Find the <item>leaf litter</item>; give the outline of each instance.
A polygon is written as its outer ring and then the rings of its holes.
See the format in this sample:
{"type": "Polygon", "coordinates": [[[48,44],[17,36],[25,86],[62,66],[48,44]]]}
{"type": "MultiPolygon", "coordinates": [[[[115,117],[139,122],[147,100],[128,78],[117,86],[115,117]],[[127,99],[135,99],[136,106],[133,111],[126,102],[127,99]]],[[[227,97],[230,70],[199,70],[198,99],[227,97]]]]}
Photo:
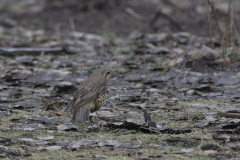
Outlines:
{"type": "MultiPolygon", "coordinates": [[[[210,49],[208,37],[204,42],[202,38],[187,32],[146,34],[134,31],[129,37],[109,39],[100,35],[80,32],[75,31],[61,35],[62,39],[54,40],[50,36],[43,32],[32,31],[22,28],[22,34],[0,32],[6,37],[1,38],[0,57],[0,71],[1,75],[0,96],[0,103],[1,131],[8,133],[13,132],[11,139],[4,133],[0,138],[1,157],[22,156],[30,156],[34,152],[59,150],[78,151],[88,148],[102,148],[112,150],[117,149],[127,149],[130,156],[137,158],[145,156],[141,153],[136,153],[137,149],[157,148],[165,150],[149,156],[150,159],[164,156],[168,154],[179,154],[195,156],[198,154],[211,156],[220,154],[230,149],[239,150],[239,104],[240,88],[239,62],[233,62],[228,65],[222,65],[221,49],[217,47],[210,49]],[[96,69],[107,65],[121,76],[111,82],[112,89],[106,103],[97,114],[92,113],[93,124],[77,124],[70,121],[71,115],[63,112],[78,85],[96,69]],[[152,144],[144,142],[138,138],[128,141],[124,138],[108,137],[109,133],[116,135],[126,135],[139,136],[154,135],[157,140],[151,140],[152,144]],[[26,149],[20,150],[20,146],[10,151],[18,142],[28,147],[36,145],[35,149],[30,151],[26,149]],[[19,132],[33,134],[33,137],[25,137],[19,132]],[[36,43],[33,38],[41,38],[45,35],[45,39],[36,43]],[[10,39],[14,39],[15,35],[19,38],[7,45],[10,39]],[[89,136],[100,133],[104,138],[97,136],[89,136]],[[181,147],[173,152],[174,147],[181,147]],[[218,141],[224,141],[224,146],[218,141]],[[209,142],[219,144],[205,144],[209,142]],[[200,147],[203,152],[198,152],[200,147]]],[[[17,30],[18,26],[11,20],[5,20],[3,24],[17,30]]],[[[95,153],[94,158],[106,158],[110,156],[100,153],[95,153]]],[[[235,151],[233,155],[239,155],[235,151]]]]}

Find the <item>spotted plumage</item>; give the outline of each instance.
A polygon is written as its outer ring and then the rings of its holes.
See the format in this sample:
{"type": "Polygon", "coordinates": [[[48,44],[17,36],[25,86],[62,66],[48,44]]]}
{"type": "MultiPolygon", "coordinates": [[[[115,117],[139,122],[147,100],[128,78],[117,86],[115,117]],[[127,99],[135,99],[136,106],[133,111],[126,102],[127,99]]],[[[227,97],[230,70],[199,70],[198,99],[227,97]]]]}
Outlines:
{"type": "Polygon", "coordinates": [[[92,75],[81,84],[78,90],[74,93],[74,97],[70,102],[65,110],[65,112],[69,111],[73,112],[73,116],[72,121],[79,122],[84,122],[89,121],[89,116],[90,112],[94,112],[100,109],[107,97],[109,93],[110,89],[110,84],[109,80],[114,76],[113,72],[108,69],[104,68],[103,68],[96,70],[92,75]]]}
{"type": "Polygon", "coordinates": [[[100,97],[95,100],[95,108],[91,108],[91,112],[95,112],[95,111],[99,110],[102,105],[102,103],[103,105],[105,101],[108,96],[109,92],[107,92],[105,93],[100,96],[98,96],[100,97]]]}

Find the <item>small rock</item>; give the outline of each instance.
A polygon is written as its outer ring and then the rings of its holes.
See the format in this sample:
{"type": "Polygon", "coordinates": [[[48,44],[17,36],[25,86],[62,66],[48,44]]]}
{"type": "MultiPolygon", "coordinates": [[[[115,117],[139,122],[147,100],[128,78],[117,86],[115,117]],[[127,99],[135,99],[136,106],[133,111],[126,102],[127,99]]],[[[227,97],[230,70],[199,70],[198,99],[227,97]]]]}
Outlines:
{"type": "Polygon", "coordinates": [[[186,152],[186,153],[194,151],[194,149],[192,148],[183,148],[182,147],[181,152],[186,152]]]}
{"type": "Polygon", "coordinates": [[[37,151],[47,150],[50,151],[54,150],[58,150],[62,148],[61,146],[48,146],[46,147],[42,146],[38,148],[37,147],[37,151]]]}
{"type": "Polygon", "coordinates": [[[38,140],[49,141],[47,140],[51,140],[55,137],[53,136],[45,136],[41,137],[37,137],[38,140]]]}
{"type": "Polygon", "coordinates": [[[6,111],[0,111],[0,116],[3,116],[10,115],[10,112],[6,111]]]}
{"type": "Polygon", "coordinates": [[[0,149],[1,151],[5,151],[9,149],[8,147],[1,145],[0,144],[0,149]]]}
{"type": "Polygon", "coordinates": [[[20,138],[19,140],[27,142],[37,142],[37,141],[31,138],[20,138]]]}
{"type": "Polygon", "coordinates": [[[77,154],[76,157],[85,157],[81,154],[77,154]]]}
{"type": "Polygon", "coordinates": [[[203,57],[204,58],[208,60],[214,61],[215,60],[219,57],[220,53],[204,45],[203,45],[201,49],[201,53],[203,57]]]}
{"type": "Polygon", "coordinates": [[[93,157],[98,158],[107,158],[109,156],[103,155],[96,155],[93,157]]]}
{"type": "Polygon", "coordinates": [[[62,125],[58,125],[57,128],[59,131],[68,131],[72,130],[77,131],[78,129],[78,127],[74,125],[70,124],[60,124],[62,125]]]}
{"type": "Polygon", "coordinates": [[[217,153],[219,153],[215,150],[204,150],[203,154],[204,153],[206,155],[211,155],[209,154],[213,155],[217,153]]]}
{"type": "Polygon", "coordinates": [[[189,96],[194,94],[195,91],[193,90],[188,90],[186,93],[188,94],[186,95],[190,95],[189,96]]]}
{"type": "Polygon", "coordinates": [[[4,158],[6,155],[7,154],[2,154],[4,153],[0,154],[0,158],[4,158]]]}
{"type": "Polygon", "coordinates": [[[88,126],[87,131],[88,132],[97,132],[99,129],[99,125],[98,127],[95,123],[93,126],[88,126]]]}

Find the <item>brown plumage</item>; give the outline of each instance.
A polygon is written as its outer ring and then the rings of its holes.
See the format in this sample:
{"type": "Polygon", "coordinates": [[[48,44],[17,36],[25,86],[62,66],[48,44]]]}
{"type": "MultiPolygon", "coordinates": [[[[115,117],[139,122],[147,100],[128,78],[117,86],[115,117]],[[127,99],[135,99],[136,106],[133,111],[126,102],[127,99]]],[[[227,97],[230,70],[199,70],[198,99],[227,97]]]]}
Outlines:
{"type": "Polygon", "coordinates": [[[93,74],[82,83],[81,84],[78,90],[74,93],[74,97],[70,102],[65,110],[65,112],[69,111],[74,112],[73,115],[72,121],[78,122],[84,122],[89,121],[89,116],[90,112],[94,112],[100,109],[100,108],[104,102],[108,95],[110,90],[110,85],[109,80],[114,76],[113,72],[106,68],[103,68],[96,70],[93,74]]]}

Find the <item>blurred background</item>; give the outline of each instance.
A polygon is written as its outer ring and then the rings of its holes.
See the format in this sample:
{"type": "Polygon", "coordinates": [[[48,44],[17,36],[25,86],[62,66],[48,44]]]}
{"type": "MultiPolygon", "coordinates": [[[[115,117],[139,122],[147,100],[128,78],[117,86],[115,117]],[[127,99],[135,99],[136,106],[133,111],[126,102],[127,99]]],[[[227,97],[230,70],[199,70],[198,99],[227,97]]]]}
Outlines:
{"type": "MultiPolygon", "coordinates": [[[[32,30],[43,30],[48,33],[59,32],[63,34],[66,31],[76,31],[92,33],[109,36],[126,36],[134,31],[138,31],[146,33],[169,32],[169,28],[173,32],[186,31],[193,34],[209,36],[208,14],[205,0],[124,0],[0,0],[0,25],[6,27],[20,26],[32,30]]],[[[214,4],[219,25],[223,32],[226,28],[226,15],[228,14],[229,0],[215,0],[214,4]]],[[[234,23],[239,32],[240,18],[240,0],[233,0],[234,23]]],[[[217,29],[213,14],[210,14],[212,25],[213,34],[217,34],[217,29]]]]}

